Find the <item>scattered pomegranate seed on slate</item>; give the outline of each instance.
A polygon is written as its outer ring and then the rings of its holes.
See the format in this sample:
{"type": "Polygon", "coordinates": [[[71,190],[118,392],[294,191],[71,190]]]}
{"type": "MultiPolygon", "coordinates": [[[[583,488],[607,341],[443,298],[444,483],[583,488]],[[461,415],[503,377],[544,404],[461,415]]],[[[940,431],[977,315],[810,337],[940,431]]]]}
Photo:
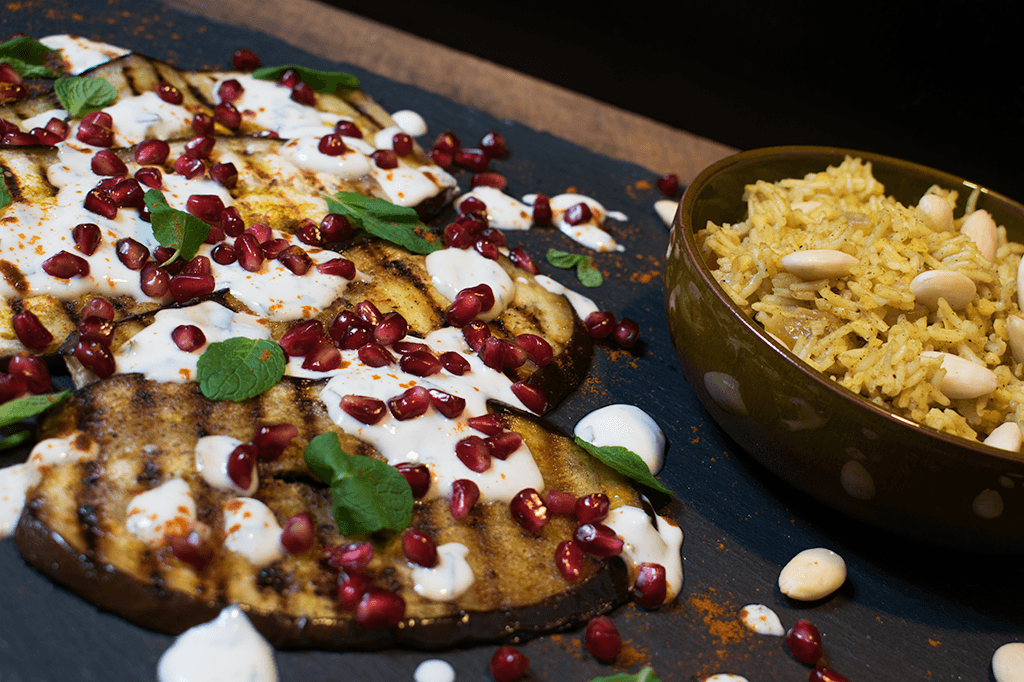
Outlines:
{"type": "Polygon", "coordinates": [[[818,666],[811,671],[808,678],[809,682],[851,682],[848,678],[826,666],[818,666]]]}
{"type": "Polygon", "coordinates": [[[491,158],[497,158],[507,156],[507,147],[504,139],[498,132],[490,131],[481,140],[480,147],[487,156],[491,158]]]}
{"type": "Polygon", "coordinates": [[[786,643],[794,657],[803,664],[813,665],[819,661],[822,655],[822,642],[820,632],[811,622],[801,619],[796,622],[786,634],[785,639],[786,643]]]}
{"type": "Polygon", "coordinates": [[[669,197],[675,197],[679,191],[680,185],[678,177],[676,174],[666,174],[658,178],[657,183],[657,187],[661,193],[669,197]]]}
{"type": "Polygon", "coordinates": [[[588,622],[585,632],[585,646],[594,658],[604,663],[610,663],[618,656],[622,648],[620,633],[612,620],[606,616],[598,616],[593,618],[588,622]]]}
{"type": "Polygon", "coordinates": [[[513,647],[506,645],[499,648],[491,658],[490,667],[491,674],[497,682],[513,682],[523,676],[529,666],[529,658],[513,647]]]}
{"type": "Polygon", "coordinates": [[[253,51],[246,49],[240,49],[233,54],[232,61],[233,68],[242,71],[251,71],[259,68],[261,63],[259,58],[253,51]]]}
{"type": "Polygon", "coordinates": [[[638,574],[631,591],[634,601],[643,608],[649,610],[656,608],[665,602],[667,594],[667,584],[665,570],[661,564],[643,563],[638,568],[638,574]]]}

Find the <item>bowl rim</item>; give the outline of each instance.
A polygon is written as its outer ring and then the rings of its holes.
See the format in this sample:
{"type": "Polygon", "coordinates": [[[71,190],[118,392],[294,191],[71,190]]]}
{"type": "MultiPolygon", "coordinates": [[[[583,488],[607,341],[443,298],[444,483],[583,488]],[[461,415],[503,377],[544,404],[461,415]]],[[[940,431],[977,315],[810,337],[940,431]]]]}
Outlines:
{"type": "Polygon", "coordinates": [[[978,455],[989,456],[1016,466],[1024,465],[1024,450],[1018,454],[941,431],[897,414],[878,405],[817,371],[765,331],[762,326],[740,309],[714,276],[696,244],[696,227],[682,224],[684,215],[692,216],[693,206],[700,191],[709,184],[710,180],[726,170],[749,160],[775,156],[796,158],[829,155],[860,158],[865,161],[913,167],[919,172],[935,176],[939,185],[965,186],[1007,204],[1021,219],[1020,231],[1024,233],[1024,205],[999,193],[955,175],[914,162],[873,152],[835,147],[800,145],[787,145],[746,150],[726,157],[705,168],[686,188],[673,221],[672,230],[680,233],[684,258],[697,266],[695,275],[715,298],[714,304],[722,307],[749,332],[766,345],[768,350],[790,366],[795,368],[807,379],[831,392],[846,403],[866,409],[877,417],[899,426],[910,427],[916,434],[926,438],[934,438],[949,446],[974,450],[978,455]]]}

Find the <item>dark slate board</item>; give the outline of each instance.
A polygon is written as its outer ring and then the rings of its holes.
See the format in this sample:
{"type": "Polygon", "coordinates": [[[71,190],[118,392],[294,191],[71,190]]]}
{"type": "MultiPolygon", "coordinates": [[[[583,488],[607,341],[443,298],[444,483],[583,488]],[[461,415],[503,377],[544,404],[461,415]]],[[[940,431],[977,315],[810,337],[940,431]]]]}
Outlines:
{"type": "MultiPolygon", "coordinates": [[[[990,655],[1003,643],[1023,638],[1021,559],[963,555],[902,540],[845,519],[778,481],[747,456],[710,420],[681,375],[664,321],[661,282],[667,231],[651,208],[658,192],[637,185],[655,180],[651,171],[607,158],[519,124],[498,120],[458,104],[343,64],[363,80],[365,89],[390,111],[408,107],[423,114],[433,135],[448,127],[469,144],[492,128],[504,134],[512,156],[493,165],[508,177],[512,194],[540,191],[552,195],[571,187],[630,217],[613,229],[628,249],[624,254],[598,254],[595,260],[608,277],[602,287],[587,292],[604,308],[639,321],[644,344],[634,353],[598,348],[591,378],[551,418],[566,431],[592,409],[615,402],[634,403],[648,411],[665,430],[671,446],[661,480],[678,494],[663,511],[683,527],[686,582],[679,602],[656,613],[643,613],[631,604],[613,614],[628,647],[618,666],[602,666],[584,652],[581,632],[538,638],[521,646],[533,662],[527,679],[578,681],[652,665],[662,680],[701,680],[718,671],[758,680],[803,680],[810,669],[793,660],[781,639],[754,635],[738,626],[736,614],[745,603],[765,603],[777,612],[786,628],[806,617],[822,630],[828,663],[853,680],[991,680],[990,655]],[[846,558],[849,580],[832,598],[809,604],[788,601],[775,585],[779,570],[797,551],[825,545],[846,558]]],[[[12,542],[0,542],[0,682],[38,682],[155,679],[157,660],[173,639],[135,627],[56,587],[22,562],[12,542]]],[[[68,32],[123,45],[187,68],[226,67],[237,47],[255,47],[265,64],[296,62],[319,68],[340,68],[270,37],[172,11],[153,1],[88,0],[73,3],[48,1],[10,4],[0,19],[0,34],[24,31],[36,36],[68,32]]],[[[365,679],[409,680],[420,661],[440,657],[452,663],[460,681],[492,679],[486,671],[493,645],[446,652],[393,651],[372,653],[277,652],[281,681],[365,679]]],[[[584,251],[556,232],[536,230],[528,234],[509,233],[510,246],[523,242],[538,259],[548,246],[575,252],[584,251]]],[[[544,273],[580,290],[571,274],[543,265],[544,273]]],[[[469,174],[459,175],[465,189],[469,174]]]]}

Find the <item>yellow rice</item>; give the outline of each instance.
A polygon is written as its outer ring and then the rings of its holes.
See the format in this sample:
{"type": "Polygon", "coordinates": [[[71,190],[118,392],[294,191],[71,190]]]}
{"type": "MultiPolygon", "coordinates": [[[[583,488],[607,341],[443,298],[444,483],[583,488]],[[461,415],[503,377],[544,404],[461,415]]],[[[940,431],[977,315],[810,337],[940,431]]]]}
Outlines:
{"type": "MultiPolygon", "coordinates": [[[[1007,241],[1005,227],[999,226],[995,262],[988,262],[969,237],[958,232],[966,214],[955,220],[952,232],[934,232],[916,206],[907,207],[886,196],[883,185],[872,176],[870,163],[848,157],[841,165],[797,179],[747,185],[748,218],[739,224],[710,224],[697,235],[706,261],[733,300],[808,364],[870,401],[928,426],[973,440],[984,439],[995,427],[1012,420],[1024,429],[1024,366],[1015,362],[1008,347],[1007,316],[1020,314],[1016,292],[1017,271],[1024,245],[1007,241]],[[995,392],[977,399],[950,400],[938,390],[941,359],[920,357],[927,350],[951,353],[987,366],[999,376],[995,392]],[[978,296],[960,311],[953,311],[943,298],[934,313],[917,303],[908,286],[913,278],[926,270],[957,270],[977,284],[978,296]],[[779,261],[788,253],[810,249],[838,249],[859,259],[847,277],[806,282],[784,270],[779,261]]],[[[957,193],[934,186],[928,190],[956,208],[957,193]]],[[[973,196],[968,202],[967,211],[973,210],[973,196]]]]}

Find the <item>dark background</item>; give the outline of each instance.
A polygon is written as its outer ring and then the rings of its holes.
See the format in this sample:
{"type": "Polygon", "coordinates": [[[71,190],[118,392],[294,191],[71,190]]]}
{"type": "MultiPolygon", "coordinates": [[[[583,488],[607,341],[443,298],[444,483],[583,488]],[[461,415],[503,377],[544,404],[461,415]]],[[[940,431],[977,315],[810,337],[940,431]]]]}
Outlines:
{"type": "Polygon", "coordinates": [[[1024,80],[1020,32],[1024,22],[1024,3],[874,0],[850,2],[745,3],[736,0],[672,3],[626,2],[576,4],[527,0],[517,3],[327,0],[330,4],[586,94],[676,127],[742,149],[783,144],[825,144],[888,154],[941,168],[1024,202],[1023,164],[1024,80]]]}

